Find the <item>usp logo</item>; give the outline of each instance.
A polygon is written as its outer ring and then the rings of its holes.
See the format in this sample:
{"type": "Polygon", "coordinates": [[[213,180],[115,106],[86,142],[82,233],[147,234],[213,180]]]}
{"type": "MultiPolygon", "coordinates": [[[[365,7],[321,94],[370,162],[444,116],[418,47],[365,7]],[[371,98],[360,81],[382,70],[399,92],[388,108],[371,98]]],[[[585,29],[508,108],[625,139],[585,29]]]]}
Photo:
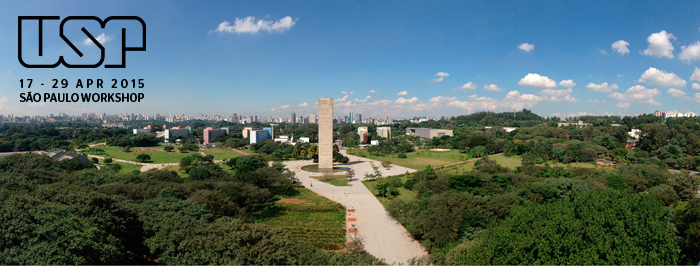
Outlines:
{"type": "MultiPolygon", "coordinates": [[[[71,64],[65,61],[64,56],[59,56],[58,61],[53,64],[29,64],[24,61],[22,57],[22,22],[25,20],[38,20],[39,33],[38,44],[38,53],[39,57],[43,57],[43,20],[59,20],[60,16],[18,16],[18,59],[21,65],[27,68],[54,68],[62,64],[68,68],[97,68],[103,64],[105,57],[105,49],[90,32],[83,27],[81,30],[101,51],[101,56],[99,61],[95,64],[71,64]]],[[[111,16],[103,20],[95,16],[68,16],[61,21],[59,31],[59,35],[63,41],[67,43],[80,58],[83,54],[64,34],[64,26],[68,21],[75,20],[93,20],[100,23],[101,28],[105,28],[106,24],[112,20],[132,20],[140,22],[142,29],[142,42],[141,46],[133,47],[126,46],[126,28],[122,28],[122,44],[121,46],[122,60],[121,64],[106,64],[105,68],[126,68],[126,51],[146,51],[146,24],[139,16],[111,16]]]]}

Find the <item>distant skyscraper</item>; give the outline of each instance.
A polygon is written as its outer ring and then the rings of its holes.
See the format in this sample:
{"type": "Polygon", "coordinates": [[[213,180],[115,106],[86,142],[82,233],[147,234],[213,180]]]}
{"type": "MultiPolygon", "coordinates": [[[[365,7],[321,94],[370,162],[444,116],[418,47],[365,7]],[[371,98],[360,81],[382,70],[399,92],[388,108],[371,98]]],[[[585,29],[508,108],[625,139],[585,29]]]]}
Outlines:
{"type": "Polygon", "coordinates": [[[311,113],[309,117],[309,123],[314,124],[318,123],[317,122],[317,115],[315,113],[311,113]]]}
{"type": "Polygon", "coordinates": [[[360,114],[356,114],[357,120],[356,118],[356,123],[361,124],[362,122],[362,115],[360,114]]]}
{"type": "Polygon", "coordinates": [[[294,110],[291,114],[291,124],[295,124],[296,122],[296,116],[294,110]]]}
{"type": "Polygon", "coordinates": [[[349,111],[347,118],[348,118],[346,122],[347,123],[352,123],[353,121],[353,114],[350,112],[349,111]]]}

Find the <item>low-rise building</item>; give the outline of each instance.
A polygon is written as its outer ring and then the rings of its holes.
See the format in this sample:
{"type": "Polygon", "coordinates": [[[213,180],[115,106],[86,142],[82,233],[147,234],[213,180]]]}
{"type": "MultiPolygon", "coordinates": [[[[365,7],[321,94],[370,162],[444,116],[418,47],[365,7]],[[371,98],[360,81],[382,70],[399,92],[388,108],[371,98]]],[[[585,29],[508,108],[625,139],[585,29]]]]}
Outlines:
{"type": "Polygon", "coordinates": [[[250,144],[254,144],[258,142],[262,142],[271,139],[270,132],[266,130],[252,130],[254,131],[250,131],[250,135],[249,136],[250,140],[250,144]]]}
{"type": "Polygon", "coordinates": [[[163,135],[165,142],[169,142],[170,139],[186,138],[192,136],[192,130],[190,127],[182,128],[177,127],[173,127],[173,128],[164,130],[164,135],[163,135]]]}
{"type": "Polygon", "coordinates": [[[144,129],[133,129],[133,134],[151,134],[153,130],[146,128],[144,129]]]}
{"type": "MultiPolygon", "coordinates": [[[[361,143],[365,140],[364,137],[366,135],[368,135],[368,127],[358,127],[358,131],[359,141],[361,143]]],[[[368,137],[369,139],[369,136],[368,137]]]]}
{"type": "Polygon", "coordinates": [[[210,141],[230,134],[230,132],[229,128],[225,127],[220,129],[215,129],[212,127],[208,127],[204,129],[203,133],[204,143],[202,144],[206,145],[210,143],[210,141]]]}
{"type": "Polygon", "coordinates": [[[432,139],[435,137],[450,136],[454,136],[453,134],[453,130],[440,129],[418,128],[407,128],[406,131],[406,135],[411,135],[418,136],[422,139],[432,139]]]}
{"type": "Polygon", "coordinates": [[[376,128],[377,134],[378,136],[383,138],[390,139],[391,139],[391,127],[378,127],[376,128]]]}
{"type": "Polygon", "coordinates": [[[74,159],[78,159],[80,162],[85,163],[89,163],[91,162],[88,158],[87,154],[64,150],[55,150],[51,151],[49,151],[46,155],[50,157],[52,160],[56,161],[60,161],[74,159]]]}

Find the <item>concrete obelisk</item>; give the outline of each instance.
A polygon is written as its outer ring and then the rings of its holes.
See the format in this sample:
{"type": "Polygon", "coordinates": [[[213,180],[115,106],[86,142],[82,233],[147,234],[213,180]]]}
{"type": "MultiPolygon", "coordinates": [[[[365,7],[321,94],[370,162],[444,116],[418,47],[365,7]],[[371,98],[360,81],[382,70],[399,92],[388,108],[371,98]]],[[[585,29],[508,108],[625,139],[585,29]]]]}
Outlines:
{"type": "Polygon", "coordinates": [[[319,158],[319,172],[332,171],[333,165],[333,98],[319,98],[318,103],[319,112],[318,127],[318,136],[319,144],[318,148],[319,158]]]}

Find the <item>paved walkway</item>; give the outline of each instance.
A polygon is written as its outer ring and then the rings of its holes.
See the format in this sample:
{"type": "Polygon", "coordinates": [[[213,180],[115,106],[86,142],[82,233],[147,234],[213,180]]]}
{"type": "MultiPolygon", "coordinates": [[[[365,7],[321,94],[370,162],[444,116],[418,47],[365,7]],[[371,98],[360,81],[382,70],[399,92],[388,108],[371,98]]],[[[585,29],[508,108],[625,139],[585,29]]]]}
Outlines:
{"type": "MultiPolygon", "coordinates": [[[[426,253],[417,241],[413,240],[408,232],[395,220],[388,215],[384,207],[370,191],[361,182],[365,173],[375,173],[369,159],[348,155],[351,161],[347,164],[339,165],[350,167],[355,170],[355,176],[352,182],[348,183],[352,186],[334,186],[309,177],[321,175],[319,174],[302,171],[301,167],[312,164],[312,160],[296,161],[285,161],[287,168],[294,171],[298,179],[308,188],[317,193],[344,205],[349,209],[354,209],[354,212],[348,212],[349,220],[356,220],[347,222],[350,229],[354,227],[358,229],[357,236],[362,239],[366,251],[379,258],[383,258],[388,263],[399,264],[406,264],[409,259],[426,255],[426,253]]],[[[408,173],[416,170],[394,165],[388,170],[382,167],[378,161],[374,161],[384,176],[408,173]]]]}

